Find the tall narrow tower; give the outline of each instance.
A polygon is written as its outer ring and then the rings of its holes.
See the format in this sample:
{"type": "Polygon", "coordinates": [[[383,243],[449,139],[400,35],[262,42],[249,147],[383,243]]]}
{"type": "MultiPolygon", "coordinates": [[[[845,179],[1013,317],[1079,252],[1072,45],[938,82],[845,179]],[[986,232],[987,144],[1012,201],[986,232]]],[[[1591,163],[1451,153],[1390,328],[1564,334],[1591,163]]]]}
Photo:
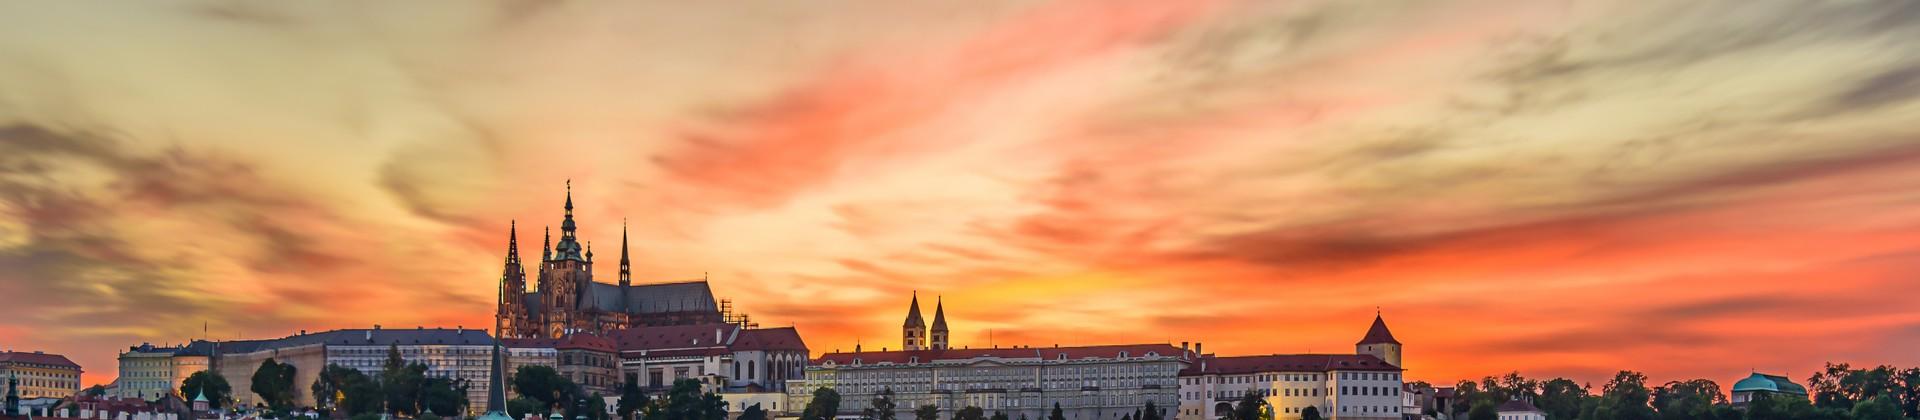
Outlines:
{"type": "Polygon", "coordinates": [[[510,233],[509,248],[505,261],[501,279],[496,320],[496,334],[506,337],[519,336],[522,326],[518,325],[525,318],[525,309],[521,305],[521,298],[526,292],[526,274],[517,251],[517,222],[510,222],[510,233]]]}
{"type": "Polygon", "coordinates": [[[542,303],[544,337],[560,338],[586,320],[578,313],[581,294],[591,280],[591,263],[576,235],[577,226],[573,216],[574,209],[569,181],[566,200],[564,207],[565,215],[561,225],[562,235],[552,250],[552,254],[541,275],[539,286],[542,303]]]}
{"type": "Polygon", "coordinates": [[[1395,339],[1392,335],[1379,313],[1376,313],[1376,317],[1366,334],[1356,345],[1356,354],[1373,355],[1394,366],[1404,368],[1402,364],[1402,344],[1395,339]]]}
{"type": "Polygon", "coordinates": [[[935,350],[944,350],[949,348],[949,334],[947,325],[944,318],[943,303],[943,299],[937,296],[936,301],[936,311],[929,335],[930,343],[930,347],[935,350]]]}
{"type": "Polygon", "coordinates": [[[927,327],[918,305],[916,291],[911,303],[908,315],[903,326],[903,349],[909,351],[926,349],[927,327]]]}

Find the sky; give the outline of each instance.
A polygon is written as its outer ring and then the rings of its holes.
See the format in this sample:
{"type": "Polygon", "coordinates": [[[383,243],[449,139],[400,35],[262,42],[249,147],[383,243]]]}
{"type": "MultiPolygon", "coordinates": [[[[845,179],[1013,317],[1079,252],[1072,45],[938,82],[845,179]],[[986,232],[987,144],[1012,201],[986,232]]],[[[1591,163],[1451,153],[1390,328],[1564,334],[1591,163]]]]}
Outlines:
{"type": "Polygon", "coordinates": [[[796,326],[814,352],[895,347],[910,296],[944,304],[957,346],[1200,342],[1219,355],[1349,351],[1378,312],[1405,346],[1407,377],[1441,384],[1511,371],[1599,384],[1622,368],[1645,372],[1656,382],[1706,377],[1727,385],[1754,369],[1804,380],[1824,363],[1920,365],[1920,101],[1920,2],[1688,1],[997,1],[825,2],[6,2],[0,13],[0,349],[62,353],[83,365],[87,384],[113,380],[116,352],[146,342],[275,337],[333,328],[489,327],[510,224],[517,224],[523,253],[535,256],[542,230],[559,222],[569,179],[583,240],[596,243],[599,261],[616,262],[623,225],[630,235],[636,283],[709,279],[715,293],[764,326],[796,326]]]}

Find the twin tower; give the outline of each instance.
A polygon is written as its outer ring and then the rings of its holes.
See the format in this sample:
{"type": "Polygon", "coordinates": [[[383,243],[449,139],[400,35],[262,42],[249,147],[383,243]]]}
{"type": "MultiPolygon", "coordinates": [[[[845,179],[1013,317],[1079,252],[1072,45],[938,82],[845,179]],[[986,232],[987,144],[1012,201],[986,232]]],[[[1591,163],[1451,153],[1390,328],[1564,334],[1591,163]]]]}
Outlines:
{"type": "Polygon", "coordinates": [[[903,328],[903,350],[911,351],[924,350],[944,350],[949,348],[949,335],[941,303],[937,297],[936,308],[931,331],[923,319],[917,299],[917,292],[915,292],[903,328]]]}

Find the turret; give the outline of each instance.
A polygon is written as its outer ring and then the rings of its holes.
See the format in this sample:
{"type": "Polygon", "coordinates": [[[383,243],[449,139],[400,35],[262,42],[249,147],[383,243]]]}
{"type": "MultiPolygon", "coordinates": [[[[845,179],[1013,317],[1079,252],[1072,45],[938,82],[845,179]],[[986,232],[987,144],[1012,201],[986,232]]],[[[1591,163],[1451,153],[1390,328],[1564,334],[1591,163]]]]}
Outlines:
{"type": "Polygon", "coordinates": [[[526,274],[517,251],[517,222],[510,222],[510,239],[507,253],[500,282],[500,297],[497,302],[498,310],[496,322],[496,331],[506,331],[514,329],[512,323],[519,319],[520,315],[518,306],[520,297],[526,293],[526,274]]]}
{"type": "Polygon", "coordinates": [[[909,351],[926,349],[927,327],[922,317],[917,301],[917,291],[914,296],[910,305],[909,313],[903,326],[903,349],[909,351]]]}
{"type": "Polygon", "coordinates": [[[628,237],[625,221],[623,219],[622,236],[621,256],[619,264],[618,283],[624,291],[631,283],[631,278],[628,237]]]}
{"type": "Polygon", "coordinates": [[[1356,354],[1373,355],[1394,366],[1404,368],[1402,364],[1402,344],[1394,338],[1378,312],[1376,317],[1365,336],[1356,345],[1356,354]]]}
{"type": "Polygon", "coordinates": [[[942,298],[936,297],[936,313],[929,333],[930,347],[936,350],[943,350],[949,348],[948,334],[948,328],[944,319],[944,315],[942,298]]]}

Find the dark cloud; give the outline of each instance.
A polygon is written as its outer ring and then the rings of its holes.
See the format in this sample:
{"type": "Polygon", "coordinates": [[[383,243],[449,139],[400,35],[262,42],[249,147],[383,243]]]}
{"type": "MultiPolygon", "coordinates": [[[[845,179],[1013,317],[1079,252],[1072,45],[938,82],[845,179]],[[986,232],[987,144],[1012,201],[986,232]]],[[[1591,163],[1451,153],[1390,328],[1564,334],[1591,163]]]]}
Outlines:
{"type": "Polygon", "coordinates": [[[1857,111],[1870,111],[1886,106],[1913,101],[1920,98],[1920,63],[1890,69],[1860,81],[1851,88],[1838,94],[1826,107],[1836,112],[1857,111]]]}

